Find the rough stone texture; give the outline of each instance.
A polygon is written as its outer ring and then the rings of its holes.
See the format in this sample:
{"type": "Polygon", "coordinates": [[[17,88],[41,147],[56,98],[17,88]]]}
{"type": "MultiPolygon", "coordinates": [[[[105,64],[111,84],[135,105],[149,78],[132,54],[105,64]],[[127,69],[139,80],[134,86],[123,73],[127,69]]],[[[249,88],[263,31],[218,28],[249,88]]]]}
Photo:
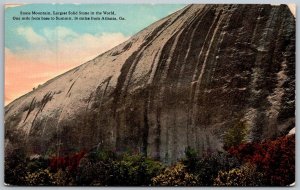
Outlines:
{"type": "Polygon", "coordinates": [[[118,152],[129,151],[139,152],[168,163],[184,156],[184,149],[189,145],[201,154],[209,151],[222,150],[223,136],[226,131],[241,120],[246,121],[250,127],[248,141],[257,141],[288,133],[295,125],[295,19],[286,5],[190,5],[167,17],[156,22],[135,35],[127,41],[84,64],[47,82],[31,92],[19,98],[5,107],[6,147],[17,146],[26,146],[29,154],[47,154],[52,153],[61,154],[81,149],[102,148],[114,150],[118,152]],[[14,132],[26,138],[21,143],[12,136],[14,132]]]}

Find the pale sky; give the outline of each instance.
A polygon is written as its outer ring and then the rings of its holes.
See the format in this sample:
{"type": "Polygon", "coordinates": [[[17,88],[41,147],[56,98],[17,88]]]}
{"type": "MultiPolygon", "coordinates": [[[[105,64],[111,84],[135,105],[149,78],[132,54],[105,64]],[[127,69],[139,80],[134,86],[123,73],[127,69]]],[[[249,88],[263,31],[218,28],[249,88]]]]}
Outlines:
{"type": "Polygon", "coordinates": [[[30,91],[34,88],[52,78],[91,59],[121,43],[128,39],[134,34],[156,21],[186,6],[182,4],[161,5],[125,4],[121,5],[115,4],[25,4],[7,4],[5,8],[5,105],[22,95],[30,91]],[[124,21],[19,21],[13,20],[13,16],[19,16],[21,11],[71,11],[115,11],[116,15],[127,19],[124,21]]]}

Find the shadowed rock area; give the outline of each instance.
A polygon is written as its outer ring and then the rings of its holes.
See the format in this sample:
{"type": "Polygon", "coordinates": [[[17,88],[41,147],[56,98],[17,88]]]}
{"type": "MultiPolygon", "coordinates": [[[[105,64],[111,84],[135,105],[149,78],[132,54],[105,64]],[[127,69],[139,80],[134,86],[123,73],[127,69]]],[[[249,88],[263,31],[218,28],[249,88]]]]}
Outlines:
{"type": "Polygon", "coordinates": [[[185,149],[190,146],[201,154],[212,151],[222,150],[224,133],[241,121],[245,121],[249,127],[247,141],[259,141],[288,133],[295,125],[295,19],[286,5],[275,6],[267,5],[190,5],[156,22],[135,35],[127,41],[89,61],[47,82],[31,92],[17,99],[5,107],[5,148],[7,152],[12,147],[25,146],[29,155],[36,154],[46,155],[53,154],[62,154],[83,149],[102,148],[120,152],[131,151],[144,154],[168,163],[173,162],[184,156],[185,149]]]}

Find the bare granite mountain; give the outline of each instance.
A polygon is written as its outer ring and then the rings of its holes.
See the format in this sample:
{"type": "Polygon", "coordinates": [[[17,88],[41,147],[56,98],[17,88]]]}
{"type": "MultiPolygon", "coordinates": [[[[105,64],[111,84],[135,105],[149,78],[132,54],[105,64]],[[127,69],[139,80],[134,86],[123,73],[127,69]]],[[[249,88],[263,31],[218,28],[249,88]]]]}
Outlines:
{"type": "Polygon", "coordinates": [[[89,61],[47,82],[36,89],[17,99],[5,107],[5,151],[12,147],[25,146],[29,155],[62,154],[83,149],[102,148],[119,152],[134,151],[169,163],[183,157],[185,149],[189,146],[195,149],[200,154],[210,151],[222,150],[224,133],[239,122],[244,121],[249,127],[247,141],[259,141],[285,134],[295,126],[295,19],[286,5],[275,6],[267,5],[190,5],[152,24],[135,35],[127,41],[89,61]]]}

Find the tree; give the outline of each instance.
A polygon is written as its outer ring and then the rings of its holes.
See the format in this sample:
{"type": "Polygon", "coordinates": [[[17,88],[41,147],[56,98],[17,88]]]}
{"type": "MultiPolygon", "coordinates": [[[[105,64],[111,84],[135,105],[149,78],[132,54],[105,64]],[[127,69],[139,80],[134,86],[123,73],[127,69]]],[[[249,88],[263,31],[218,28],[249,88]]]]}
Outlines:
{"type": "Polygon", "coordinates": [[[233,146],[237,146],[243,143],[245,143],[246,137],[248,131],[248,127],[245,121],[241,121],[228,130],[224,137],[224,149],[227,149],[233,146]]]}

